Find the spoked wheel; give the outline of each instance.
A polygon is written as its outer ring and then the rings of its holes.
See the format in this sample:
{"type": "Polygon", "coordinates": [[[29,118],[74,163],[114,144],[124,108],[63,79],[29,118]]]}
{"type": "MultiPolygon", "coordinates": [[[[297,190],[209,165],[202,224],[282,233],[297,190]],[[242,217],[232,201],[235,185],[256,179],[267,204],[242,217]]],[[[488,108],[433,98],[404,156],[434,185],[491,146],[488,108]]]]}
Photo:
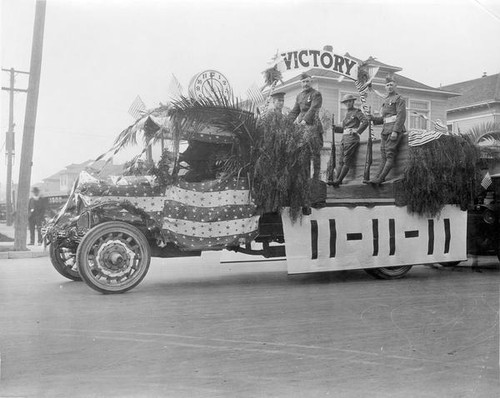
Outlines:
{"type": "Polygon", "coordinates": [[[122,293],[131,289],[138,285],[148,272],[151,257],[149,243],[143,234],[135,227],[123,222],[116,222],[112,221],[100,224],[91,229],[85,236],[78,248],[77,255],[78,269],[83,280],[93,289],[105,294],[122,293]]]}
{"type": "Polygon", "coordinates": [[[406,266],[387,267],[377,268],[365,269],[366,272],[372,276],[378,279],[397,279],[402,278],[405,274],[409,272],[413,265],[404,265],[406,266]]]}
{"type": "Polygon", "coordinates": [[[51,243],[49,247],[50,258],[53,266],[62,276],[74,281],[81,281],[81,280],[76,263],[76,244],[63,240],[58,240],[51,243]]]}

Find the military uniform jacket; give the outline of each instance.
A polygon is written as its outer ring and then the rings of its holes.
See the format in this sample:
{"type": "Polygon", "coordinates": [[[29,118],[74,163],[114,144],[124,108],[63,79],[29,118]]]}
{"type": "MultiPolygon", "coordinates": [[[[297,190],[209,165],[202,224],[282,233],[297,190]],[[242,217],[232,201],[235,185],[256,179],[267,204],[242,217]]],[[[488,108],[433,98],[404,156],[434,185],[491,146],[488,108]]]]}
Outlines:
{"type": "Polygon", "coordinates": [[[381,117],[373,117],[374,124],[383,124],[382,135],[388,135],[394,132],[401,133],[406,131],[404,126],[406,118],[406,104],[404,99],[398,93],[394,93],[386,98],[381,109],[381,117]]]}
{"type": "Polygon", "coordinates": [[[369,121],[360,109],[355,108],[348,111],[342,123],[342,127],[338,126],[335,127],[335,133],[342,133],[349,129],[354,130],[357,134],[361,134],[365,130],[368,125],[369,121]]]}
{"type": "Polygon", "coordinates": [[[320,92],[314,89],[310,88],[310,89],[303,91],[299,93],[296,99],[295,105],[290,112],[288,116],[291,120],[295,120],[298,117],[297,121],[300,122],[303,120],[309,125],[313,125],[315,123],[315,119],[322,105],[322,96],[320,92]]]}

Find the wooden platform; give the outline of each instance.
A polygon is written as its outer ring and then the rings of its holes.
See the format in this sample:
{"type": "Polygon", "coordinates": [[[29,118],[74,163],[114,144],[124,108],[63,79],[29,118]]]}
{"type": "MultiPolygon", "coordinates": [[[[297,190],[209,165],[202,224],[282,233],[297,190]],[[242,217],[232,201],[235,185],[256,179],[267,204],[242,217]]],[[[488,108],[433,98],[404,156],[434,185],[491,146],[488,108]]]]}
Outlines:
{"type": "MultiPolygon", "coordinates": [[[[327,204],[344,203],[358,203],[361,201],[368,203],[391,203],[400,202],[398,191],[398,181],[402,179],[408,156],[408,142],[407,133],[405,133],[401,140],[398,153],[396,159],[395,165],[387,177],[385,183],[378,186],[363,183],[363,179],[367,147],[367,142],[362,142],[359,147],[355,164],[349,171],[342,184],[338,187],[327,186],[327,204]]],[[[380,164],[380,140],[376,140],[373,144],[373,161],[370,170],[370,178],[375,177],[380,164]]],[[[340,144],[337,142],[337,159],[339,159],[340,144]]]]}

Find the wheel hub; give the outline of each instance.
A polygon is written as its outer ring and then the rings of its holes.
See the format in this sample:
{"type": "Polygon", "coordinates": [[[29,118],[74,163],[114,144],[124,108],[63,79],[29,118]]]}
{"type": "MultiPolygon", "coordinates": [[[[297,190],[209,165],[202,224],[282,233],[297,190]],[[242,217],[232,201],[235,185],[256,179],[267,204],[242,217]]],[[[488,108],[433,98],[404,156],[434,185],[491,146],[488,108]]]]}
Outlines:
{"type": "Polygon", "coordinates": [[[129,249],[125,243],[119,240],[113,240],[106,242],[100,246],[96,256],[96,261],[100,270],[104,275],[116,278],[124,275],[129,272],[132,267],[134,261],[135,253],[129,249]]]}

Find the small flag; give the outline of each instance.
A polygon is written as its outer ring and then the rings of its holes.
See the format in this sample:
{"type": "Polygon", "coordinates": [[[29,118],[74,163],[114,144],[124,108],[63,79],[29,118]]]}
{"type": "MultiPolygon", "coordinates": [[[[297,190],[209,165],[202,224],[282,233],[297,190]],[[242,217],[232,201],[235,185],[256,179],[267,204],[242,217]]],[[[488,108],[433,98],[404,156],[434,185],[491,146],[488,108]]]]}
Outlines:
{"type": "Polygon", "coordinates": [[[443,135],[444,134],[438,131],[418,130],[410,130],[408,133],[408,147],[412,147],[424,145],[432,141],[439,139],[443,135]]]}
{"type": "Polygon", "coordinates": [[[136,119],[138,119],[143,116],[146,110],[146,107],[139,95],[138,95],[132,103],[128,111],[128,113],[136,119]]]}
{"type": "Polygon", "coordinates": [[[488,170],[482,181],[481,180],[481,185],[486,191],[492,183],[492,181],[491,177],[489,173],[489,171],[488,170]]]}
{"type": "Polygon", "coordinates": [[[178,98],[182,96],[183,94],[183,88],[182,86],[176,77],[176,76],[172,74],[172,77],[169,84],[168,88],[168,92],[171,98],[178,98]]]}
{"type": "Polygon", "coordinates": [[[262,93],[256,84],[254,83],[247,91],[247,95],[250,100],[257,106],[261,104],[265,101],[265,99],[262,93]]]}

